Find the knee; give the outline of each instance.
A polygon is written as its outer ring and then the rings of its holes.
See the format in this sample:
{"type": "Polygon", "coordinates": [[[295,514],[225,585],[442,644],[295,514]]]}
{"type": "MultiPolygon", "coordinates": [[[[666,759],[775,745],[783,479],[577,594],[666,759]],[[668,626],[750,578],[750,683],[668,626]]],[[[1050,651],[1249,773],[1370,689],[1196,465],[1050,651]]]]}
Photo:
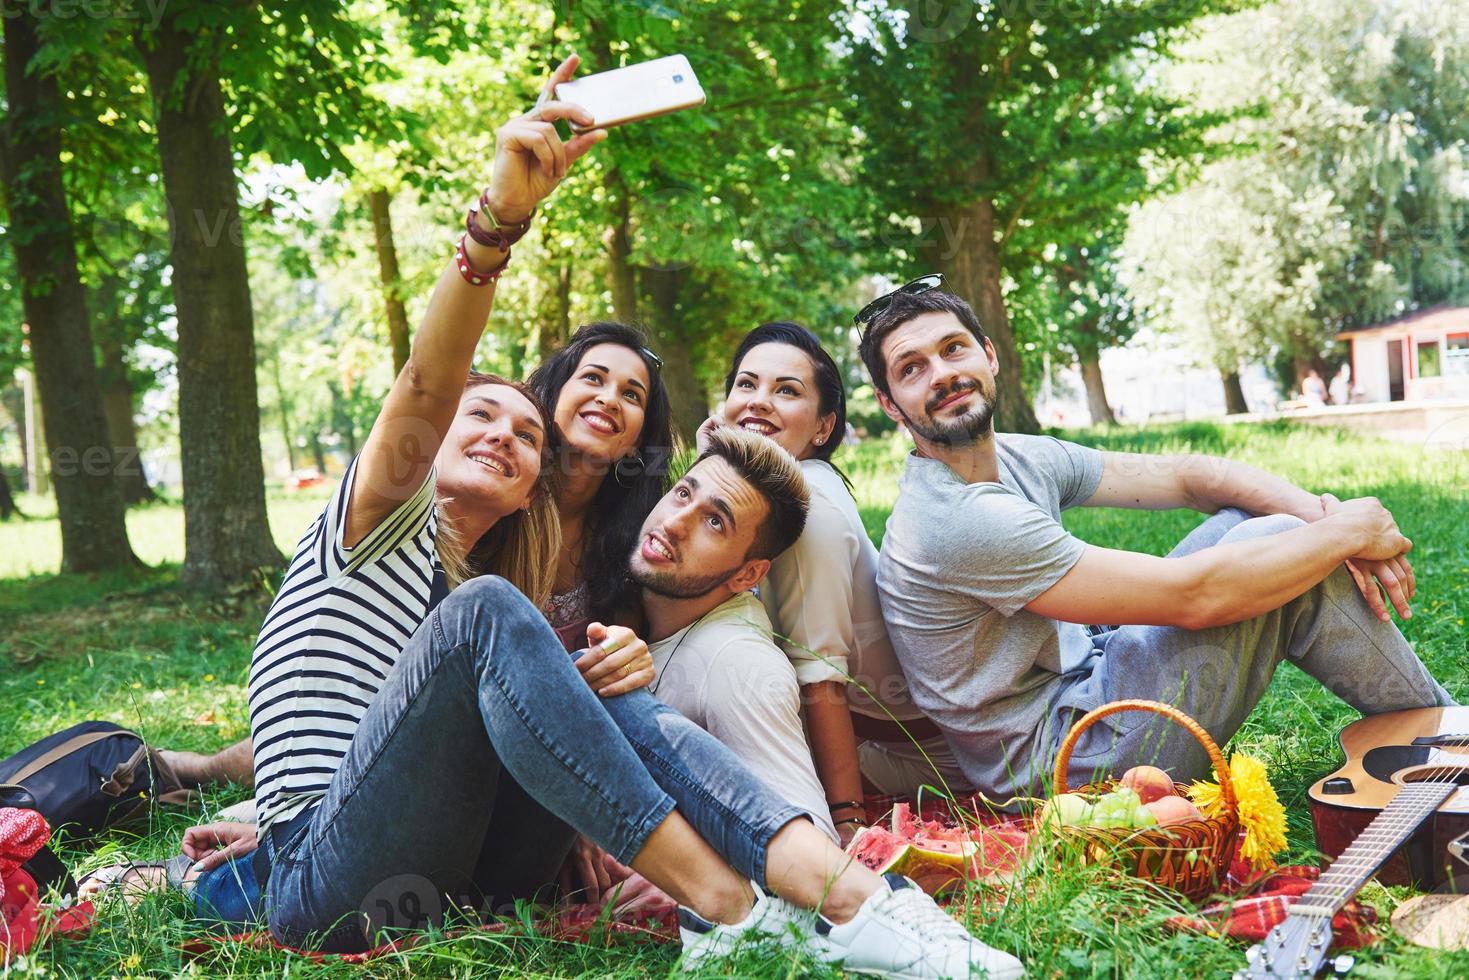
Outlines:
{"type": "Polygon", "coordinates": [[[529,600],[504,578],[494,575],[482,575],[467,580],[452,591],[444,601],[445,605],[452,603],[466,603],[478,606],[498,607],[513,606],[518,603],[529,605],[529,600]]]}
{"type": "Polygon", "coordinates": [[[446,631],[464,636],[477,633],[481,624],[487,626],[492,623],[501,626],[543,620],[543,614],[516,588],[500,576],[486,575],[473,578],[456,587],[438,606],[438,615],[446,631]]]}
{"type": "Polygon", "coordinates": [[[1282,513],[1247,519],[1232,528],[1220,539],[1220,543],[1258,538],[1274,535],[1305,526],[1306,521],[1294,515],[1282,513]]]}

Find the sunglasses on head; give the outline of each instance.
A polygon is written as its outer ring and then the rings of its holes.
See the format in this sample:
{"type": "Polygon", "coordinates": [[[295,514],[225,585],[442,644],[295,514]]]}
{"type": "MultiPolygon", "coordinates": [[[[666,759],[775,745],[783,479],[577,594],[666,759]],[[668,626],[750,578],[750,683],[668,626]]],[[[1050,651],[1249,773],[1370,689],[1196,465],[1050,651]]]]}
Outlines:
{"type": "Polygon", "coordinates": [[[663,360],[659,355],[649,348],[646,346],[639,348],[640,352],[648,357],[653,363],[655,370],[661,373],[663,365],[663,360]]]}
{"type": "Polygon", "coordinates": [[[929,274],[912,280],[897,288],[875,299],[862,308],[853,318],[854,324],[858,326],[868,325],[878,315],[887,309],[898,294],[918,294],[942,287],[944,283],[943,274],[929,274]]]}

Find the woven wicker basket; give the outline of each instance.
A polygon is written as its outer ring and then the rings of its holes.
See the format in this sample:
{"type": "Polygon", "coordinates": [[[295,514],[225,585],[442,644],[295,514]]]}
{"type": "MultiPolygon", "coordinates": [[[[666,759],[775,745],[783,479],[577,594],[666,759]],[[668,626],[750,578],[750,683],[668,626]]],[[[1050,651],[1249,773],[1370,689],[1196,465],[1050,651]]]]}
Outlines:
{"type": "MultiPolygon", "coordinates": [[[[1169,705],[1145,700],[1121,700],[1100,706],[1079,719],[1061,744],[1054,771],[1054,794],[1068,793],[1066,772],[1074,747],[1087,729],[1102,718],[1125,711],[1148,711],[1164,716],[1185,728],[1204,746],[1218,778],[1223,812],[1218,818],[1138,830],[1076,827],[1066,829],[1083,841],[1082,851],[1087,861],[1108,861],[1136,876],[1177,891],[1194,900],[1214,893],[1233,860],[1239,828],[1237,800],[1228,766],[1219,748],[1205,729],[1185,713],[1169,705]]],[[[1117,779],[1094,782],[1075,791],[1085,796],[1101,795],[1117,787],[1117,779]]],[[[1182,795],[1185,786],[1175,783],[1176,790],[1182,795]]]]}

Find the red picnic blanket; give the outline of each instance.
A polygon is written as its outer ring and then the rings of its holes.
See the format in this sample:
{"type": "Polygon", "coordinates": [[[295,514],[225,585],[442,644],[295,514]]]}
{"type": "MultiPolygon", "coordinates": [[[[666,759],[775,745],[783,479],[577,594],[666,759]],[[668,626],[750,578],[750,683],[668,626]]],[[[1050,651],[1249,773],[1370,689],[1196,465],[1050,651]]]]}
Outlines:
{"type": "Polygon", "coordinates": [[[21,866],[37,854],[50,838],[50,829],[43,817],[35,811],[0,807],[0,966],[8,965],[13,957],[29,951],[52,934],[81,935],[90,928],[93,915],[91,903],[83,903],[72,908],[54,912],[41,906],[39,889],[30,874],[21,866]]]}
{"type": "MultiPolygon", "coordinates": [[[[1176,916],[1167,921],[1168,926],[1179,931],[1193,931],[1226,936],[1240,941],[1260,942],[1274,926],[1283,922],[1294,902],[1313,886],[1323,869],[1312,866],[1289,866],[1258,874],[1243,861],[1237,860],[1231,867],[1225,891],[1229,897],[1200,909],[1195,916],[1176,916]]],[[[1374,910],[1353,899],[1332,920],[1333,947],[1356,948],[1369,945],[1377,940],[1370,927],[1378,920],[1374,910]]]]}

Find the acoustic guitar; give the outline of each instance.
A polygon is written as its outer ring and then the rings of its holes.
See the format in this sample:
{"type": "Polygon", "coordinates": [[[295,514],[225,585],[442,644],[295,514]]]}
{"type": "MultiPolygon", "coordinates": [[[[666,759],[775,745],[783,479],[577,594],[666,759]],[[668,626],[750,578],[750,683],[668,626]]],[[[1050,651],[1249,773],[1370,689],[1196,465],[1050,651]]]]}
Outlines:
{"type": "MultiPolygon", "coordinates": [[[[1469,707],[1406,710],[1364,718],[1345,728],[1339,737],[1347,763],[1310,787],[1309,796],[1318,849],[1335,860],[1317,882],[1293,904],[1285,920],[1247,953],[1247,966],[1236,977],[1311,978],[1323,967],[1331,939],[1331,923],[1335,914],[1375,875],[1386,884],[1411,884],[1426,890],[1448,883],[1455,877],[1456,851],[1449,846],[1469,828],[1469,746],[1469,707]]],[[[1458,866],[1458,874],[1469,872],[1469,866],[1458,866]]]]}

